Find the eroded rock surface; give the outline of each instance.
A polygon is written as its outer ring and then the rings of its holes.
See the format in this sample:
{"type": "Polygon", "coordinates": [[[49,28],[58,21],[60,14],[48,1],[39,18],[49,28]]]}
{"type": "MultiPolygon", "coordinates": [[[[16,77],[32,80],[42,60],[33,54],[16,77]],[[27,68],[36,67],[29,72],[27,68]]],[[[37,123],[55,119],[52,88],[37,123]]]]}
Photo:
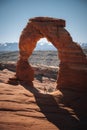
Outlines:
{"type": "MultiPolygon", "coordinates": [[[[6,82],[8,79],[8,78],[13,76],[15,72],[10,71],[7,69],[5,69],[0,71],[0,130],[37,130],[35,129],[40,130],[86,130],[87,128],[87,106],[86,102],[87,98],[87,93],[85,92],[83,92],[79,93],[79,92],[66,89],[56,90],[58,91],[47,93],[49,92],[45,93],[43,89],[44,85],[46,87],[54,87],[54,83],[56,82],[49,82],[49,80],[45,82],[41,83],[39,80],[35,79],[34,82],[34,87],[29,87],[28,85],[22,84],[13,85],[11,84],[6,84],[6,82]]],[[[44,81],[46,80],[45,78],[44,81]]]]}
{"type": "Polygon", "coordinates": [[[64,88],[77,89],[75,90],[83,91],[87,90],[87,58],[85,54],[83,52],[80,46],[72,40],[72,38],[69,33],[64,27],[65,27],[65,21],[61,19],[58,19],[46,17],[38,17],[30,19],[27,25],[22,32],[21,36],[20,37],[19,43],[20,55],[19,60],[17,64],[17,68],[16,75],[18,79],[30,85],[31,85],[34,78],[34,72],[28,62],[28,58],[29,58],[33,51],[36,46],[37,41],[41,38],[46,37],[58,50],[58,55],[60,59],[60,62],[58,75],[57,84],[57,89],[64,88]]]}

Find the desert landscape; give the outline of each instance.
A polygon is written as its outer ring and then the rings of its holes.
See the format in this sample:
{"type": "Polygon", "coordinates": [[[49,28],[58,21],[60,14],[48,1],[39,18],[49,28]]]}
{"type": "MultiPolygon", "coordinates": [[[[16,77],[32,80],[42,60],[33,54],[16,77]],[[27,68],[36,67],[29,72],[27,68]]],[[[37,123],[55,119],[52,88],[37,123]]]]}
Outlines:
{"type": "Polygon", "coordinates": [[[87,0],[41,0],[0,0],[0,130],[64,130],[87,130],[87,67],[87,10],[87,0]]]}
{"type": "Polygon", "coordinates": [[[82,92],[78,92],[73,90],[66,89],[56,90],[56,82],[58,70],[59,61],[57,57],[57,52],[55,51],[45,51],[47,52],[39,51],[35,51],[37,52],[33,52],[33,53],[29,59],[30,63],[33,67],[33,68],[35,72],[34,82],[33,80],[34,85],[33,87],[17,82],[16,83],[14,79],[12,82],[9,82],[9,78],[15,77],[14,76],[16,72],[16,64],[18,57],[18,52],[10,52],[0,53],[0,130],[20,130],[18,129],[25,130],[36,130],[34,129],[43,130],[47,130],[45,129],[52,130],[79,130],[86,129],[87,127],[87,104],[86,106],[87,93],[82,92]]]}

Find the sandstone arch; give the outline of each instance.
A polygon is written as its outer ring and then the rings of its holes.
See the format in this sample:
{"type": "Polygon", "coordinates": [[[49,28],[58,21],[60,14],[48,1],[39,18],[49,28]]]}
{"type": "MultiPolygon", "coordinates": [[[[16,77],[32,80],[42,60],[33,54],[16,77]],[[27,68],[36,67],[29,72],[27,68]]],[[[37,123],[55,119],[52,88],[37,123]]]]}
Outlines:
{"type": "Polygon", "coordinates": [[[30,85],[33,85],[32,81],[34,80],[34,72],[32,68],[28,62],[28,59],[35,47],[37,42],[40,38],[46,37],[58,50],[58,57],[60,58],[60,62],[58,75],[57,84],[57,89],[64,88],[68,88],[80,90],[86,90],[87,86],[87,60],[86,56],[83,52],[80,46],[72,40],[72,38],[68,32],[64,27],[65,27],[65,21],[61,19],[58,19],[46,17],[37,17],[29,20],[29,22],[22,32],[21,37],[20,35],[19,46],[20,56],[18,62],[17,61],[17,66],[16,75],[19,80],[26,83],[30,85]]]}

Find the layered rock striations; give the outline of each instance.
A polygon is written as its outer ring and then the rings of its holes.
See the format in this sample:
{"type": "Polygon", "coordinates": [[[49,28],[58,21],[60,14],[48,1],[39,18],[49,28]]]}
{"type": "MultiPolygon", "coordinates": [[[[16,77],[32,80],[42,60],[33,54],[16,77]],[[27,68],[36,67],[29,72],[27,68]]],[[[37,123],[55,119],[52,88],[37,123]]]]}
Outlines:
{"type": "Polygon", "coordinates": [[[60,60],[57,82],[57,89],[64,88],[76,89],[80,91],[85,91],[87,88],[87,58],[85,54],[83,52],[80,46],[72,40],[72,38],[69,33],[64,27],[65,27],[65,21],[61,19],[52,18],[46,17],[38,17],[30,19],[26,27],[24,28],[20,37],[19,43],[19,47],[20,55],[19,60],[17,63],[16,75],[18,79],[19,80],[26,83],[30,85],[33,85],[32,80],[33,82],[34,76],[34,71],[28,62],[28,58],[29,58],[33,51],[36,46],[37,41],[41,38],[46,37],[48,41],[49,41],[57,48],[58,52],[58,56],[60,60]]]}

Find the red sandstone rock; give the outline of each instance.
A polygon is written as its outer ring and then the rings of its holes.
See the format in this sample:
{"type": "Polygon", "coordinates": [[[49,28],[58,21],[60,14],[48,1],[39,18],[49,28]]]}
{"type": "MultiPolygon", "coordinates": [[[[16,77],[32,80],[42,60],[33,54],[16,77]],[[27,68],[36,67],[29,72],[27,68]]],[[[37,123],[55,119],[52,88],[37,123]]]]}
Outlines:
{"type": "Polygon", "coordinates": [[[17,64],[17,69],[16,74],[19,80],[21,80],[26,83],[31,84],[33,80],[34,74],[34,73],[27,61],[29,57],[32,53],[36,45],[37,41],[41,38],[46,37],[58,50],[58,55],[60,59],[59,71],[58,75],[57,84],[57,89],[62,88],[69,88],[74,89],[81,90],[85,91],[87,88],[87,60],[86,56],[83,52],[81,48],[77,43],[73,42],[73,41],[70,35],[66,29],[64,28],[65,26],[65,21],[60,19],[55,18],[57,19],[46,17],[35,17],[37,18],[32,18],[24,29],[20,37],[19,45],[20,53],[20,59],[17,64]]]}
{"type": "Polygon", "coordinates": [[[28,61],[25,61],[21,59],[17,62],[17,69],[16,67],[17,72],[16,77],[17,75],[17,79],[21,81],[21,84],[23,82],[31,86],[33,85],[32,82],[34,79],[34,72],[30,65],[29,65],[28,61]]]}

